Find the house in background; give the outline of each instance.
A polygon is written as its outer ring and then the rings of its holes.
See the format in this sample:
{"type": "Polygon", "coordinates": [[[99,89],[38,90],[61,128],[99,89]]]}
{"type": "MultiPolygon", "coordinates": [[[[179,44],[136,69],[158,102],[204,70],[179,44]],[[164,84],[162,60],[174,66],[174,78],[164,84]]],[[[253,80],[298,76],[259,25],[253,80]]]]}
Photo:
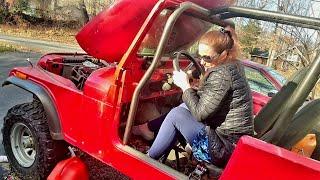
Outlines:
{"type": "Polygon", "coordinates": [[[267,65],[267,63],[269,55],[269,51],[267,50],[262,50],[259,48],[254,48],[252,52],[250,53],[251,57],[251,61],[252,61],[265,65],[267,65]]]}
{"type": "MultiPolygon", "coordinates": [[[[291,47],[280,53],[274,59],[272,67],[276,69],[287,70],[291,67],[298,69],[301,63],[301,58],[299,54],[300,51],[297,51],[297,47],[291,47]]],[[[267,63],[269,56],[269,51],[267,50],[262,50],[259,48],[254,48],[252,52],[250,53],[251,57],[251,61],[252,61],[265,65],[267,65],[267,63]]]]}

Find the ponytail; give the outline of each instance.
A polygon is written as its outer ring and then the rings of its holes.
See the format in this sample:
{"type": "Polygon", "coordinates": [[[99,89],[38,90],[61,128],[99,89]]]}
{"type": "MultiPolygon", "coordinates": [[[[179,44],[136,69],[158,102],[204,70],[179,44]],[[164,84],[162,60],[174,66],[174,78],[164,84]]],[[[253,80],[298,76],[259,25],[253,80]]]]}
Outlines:
{"type": "Polygon", "coordinates": [[[238,47],[237,41],[237,37],[235,32],[234,29],[229,26],[219,31],[219,30],[210,31],[205,34],[201,37],[200,42],[201,43],[205,44],[212,48],[213,51],[219,55],[218,57],[209,61],[208,62],[214,65],[223,64],[231,61],[235,61],[237,57],[237,45],[238,47]]]}

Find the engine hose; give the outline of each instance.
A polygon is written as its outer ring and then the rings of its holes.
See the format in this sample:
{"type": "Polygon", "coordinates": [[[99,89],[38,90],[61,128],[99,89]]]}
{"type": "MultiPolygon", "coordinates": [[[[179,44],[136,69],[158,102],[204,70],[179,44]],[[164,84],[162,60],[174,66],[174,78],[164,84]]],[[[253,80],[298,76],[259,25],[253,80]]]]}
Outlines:
{"type": "Polygon", "coordinates": [[[98,59],[86,56],[81,58],[71,57],[66,57],[63,59],[63,63],[84,63],[85,61],[89,61],[97,65],[102,64],[104,66],[109,66],[109,64],[103,60],[98,59]]]}
{"type": "Polygon", "coordinates": [[[77,58],[68,57],[63,59],[63,63],[82,63],[86,61],[86,59],[85,58],[81,59],[77,58]]]}

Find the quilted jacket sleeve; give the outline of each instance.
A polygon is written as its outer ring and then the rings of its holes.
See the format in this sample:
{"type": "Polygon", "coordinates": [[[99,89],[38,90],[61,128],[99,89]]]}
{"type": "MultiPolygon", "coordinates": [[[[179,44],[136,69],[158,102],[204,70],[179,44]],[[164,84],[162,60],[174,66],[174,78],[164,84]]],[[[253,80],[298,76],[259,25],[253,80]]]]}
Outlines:
{"type": "Polygon", "coordinates": [[[231,76],[225,65],[221,67],[213,68],[209,73],[206,79],[205,79],[201,88],[201,94],[195,90],[191,88],[187,89],[183,94],[183,100],[189,109],[193,116],[197,118],[198,121],[203,121],[218,111],[220,106],[228,92],[231,87],[231,76]]]}

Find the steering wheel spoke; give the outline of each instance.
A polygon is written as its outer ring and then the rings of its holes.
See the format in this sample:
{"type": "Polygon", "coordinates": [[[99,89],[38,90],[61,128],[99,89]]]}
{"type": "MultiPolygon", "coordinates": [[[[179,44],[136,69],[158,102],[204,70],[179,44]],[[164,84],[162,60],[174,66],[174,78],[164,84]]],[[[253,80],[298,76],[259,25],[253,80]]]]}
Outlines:
{"type": "Polygon", "coordinates": [[[194,63],[193,62],[189,63],[189,64],[183,71],[187,72],[187,71],[191,70],[194,65],[194,63]]]}
{"type": "Polygon", "coordinates": [[[181,55],[185,56],[189,61],[191,61],[189,65],[184,69],[182,70],[186,72],[192,69],[193,66],[195,66],[197,72],[194,74],[203,75],[204,75],[204,70],[201,66],[197,61],[196,59],[192,57],[189,53],[183,50],[178,52],[177,52],[173,55],[177,55],[176,56],[173,61],[173,67],[175,71],[180,71],[180,66],[179,62],[181,55]]]}

